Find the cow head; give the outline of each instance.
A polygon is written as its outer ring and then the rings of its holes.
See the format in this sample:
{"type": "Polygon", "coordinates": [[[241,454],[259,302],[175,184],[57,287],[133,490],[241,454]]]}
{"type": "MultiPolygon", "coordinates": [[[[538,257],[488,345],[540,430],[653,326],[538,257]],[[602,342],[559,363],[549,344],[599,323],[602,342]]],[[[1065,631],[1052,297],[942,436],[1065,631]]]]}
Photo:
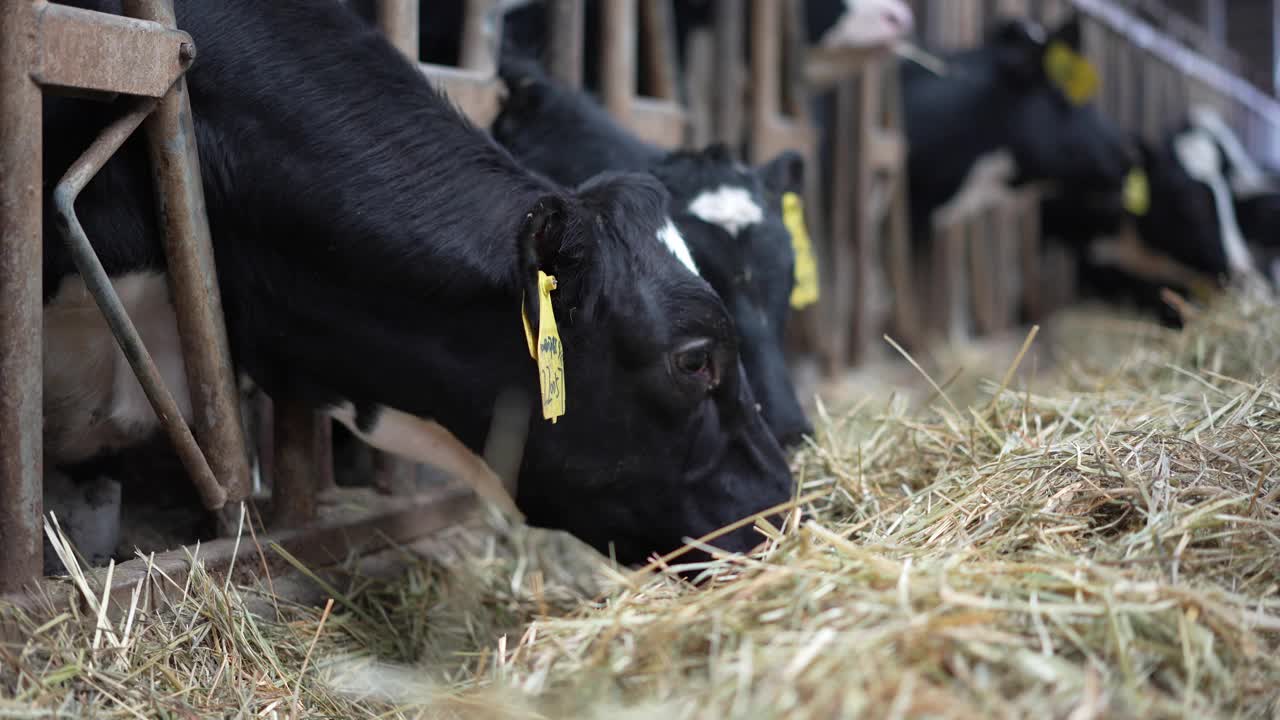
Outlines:
{"type": "Polygon", "coordinates": [[[833,49],[844,48],[866,48],[892,45],[908,36],[914,29],[914,16],[910,6],[901,0],[810,0],[804,3],[809,43],[833,49]]]}
{"type": "Polygon", "coordinates": [[[1156,145],[1140,142],[1142,162],[1150,190],[1150,210],[1137,220],[1140,235],[1144,243],[1189,268],[1208,277],[1224,275],[1229,271],[1227,254],[1223,240],[1213,191],[1207,184],[1193,177],[1180,160],[1175,135],[1156,145]]]}
{"type": "Polygon", "coordinates": [[[701,276],[711,284],[726,305],[735,324],[743,365],[768,425],[783,445],[794,445],[813,431],[797,399],[784,352],[785,333],[793,287],[795,258],[791,236],[782,218],[782,194],[801,191],[805,163],[798,153],[786,152],[756,169],[735,162],[726,146],[715,144],[702,151],[671,153],[650,169],[673,194],[673,218],[688,243],[701,276]]]}
{"type": "MultiPolygon", "coordinates": [[[[527,215],[518,235],[525,308],[536,307],[538,272],[557,278],[558,287],[551,296],[564,353],[567,413],[553,424],[536,417],[527,440],[516,501],[531,524],[564,529],[624,563],[637,563],[652,553],[673,550],[687,537],[695,537],[789,499],[794,488],[784,456],[761,416],[739,360],[733,322],[721,299],[694,271],[684,240],[669,218],[669,192],[652,176],[604,174],[584,183],[573,196],[548,195],[527,215]]],[[[730,550],[747,550],[761,539],[748,527],[715,541],[730,550]]],[[[531,389],[536,370],[525,356],[531,389]]]]}
{"type": "Polygon", "coordinates": [[[698,272],[720,296],[734,321],[741,358],[756,398],[772,431],[783,445],[793,444],[812,430],[797,399],[784,354],[784,336],[794,278],[792,239],[782,217],[782,193],[801,192],[805,164],[798,153],[786,152],[758,168],[737,163],[727,148],[719,144],[697,152],[669,152],[642,142],[619,125],[588,96],[548,77],[538,64],[509,53],[500,69],[509,93],[492,128],[493,136],[523,163],[559,183],[572,185],[605,170],[649,170],[671,193],[672,218],[688,246],[698,272]]]}
{"type": "Polygon", "coordinates": [[[1081,57],[1080,24],[1075,17],[1049,32],[1029,21],[1003,21],[993,28],[983,49],[995,63],[999,81],[1010,99],[1004,130],[1021,180],[1087,183],[1116,183],[1123,177],[1131,161],[1123,136],[1115,125],[1107,121],[1088,100],[1098,81],[1081,57]]]}

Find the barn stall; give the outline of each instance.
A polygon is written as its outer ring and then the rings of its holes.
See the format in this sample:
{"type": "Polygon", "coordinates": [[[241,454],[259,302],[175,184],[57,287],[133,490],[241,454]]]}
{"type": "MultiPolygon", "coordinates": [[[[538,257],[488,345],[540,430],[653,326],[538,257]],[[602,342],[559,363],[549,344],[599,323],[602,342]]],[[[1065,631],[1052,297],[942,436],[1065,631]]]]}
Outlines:
{"type": "MultiPolygon", "coordinates": [[[[664,2],[609,2],[600,28],[584,28],[581,2],[550,2],[558,35],[549,64],[558,77],[575,83],[585,32],[608,38],[600,63],[603,104],[637,134],[668,147],[725,139],[759,160],[780,147],[820,153],[809,95],[832,94],[833,161],[811,162],[806,195],[822,279],[820,304],[799,314],[791,343],[799,368],[814,376],[816,438],[793,456],[799,515],[781,529],[760,523],[761,551],[703,564],[701,588],[678,578],[675,553],[641,569],[617,567],[564,536],[516,526],[484,511],[458,482],[421,484],[422,469],[376,457],[379,490],[333,488],[330,427],[288,400],[255,398],[257,457],[268,487],[253,494],[237,429],[168,428],[209,511],[225,506],[217,540],[96,570],[74,558],[57,526],[47,530],[71,578],[29,584],[39,572],[39,440],[30,282],[38,219],[6,213],[2,375],[5,380],[0,575],[11,594],[3,607],[0,710],[111,714],[549,717],[677,714],[681,716],[1143,716],[1274,713],[1279,684],[1277,603],[1278,314],[1272,298],[1230,293],[1203,307],[1175,298],[1187,326],[1177,333],[1117,310],[1071,305],[1070,289],[1035,279],[1069,277],[1063,259],[1038,237],[1033,191],[935,228],[937,262],[916,268],[907,252],[901,115],[888,51],[829,54],[803,46],[798,3],[762,0],[726,1],[681,94],[664,2]],[[642,58],[658,82],[642,97],[634,78],[642,58]]],[[[107,27],[113,21],[70,12],[40,33],[151,33],[131,54],[84,58],[65,40],[66,59],[24,73],[23,4],[5,10],[7,129],[5,178],[36,168],[30,108],[38,92],[71,88],[157,98],[115,130],[117,144],[140,124],[156,141],[191,135],[163,112],[182,103],[181,34],[160,2],[130,9],[154,24],[107,27]],[[166,71],[149,86],[116,87],[111,62],[166,71]]],[[[1110,3],[1076,2],[1089,18],[1090,55],[1106,70],[1102,104],[1125,125],[1151,134],[1192,94],[1224,108],[1249,146],[1264,154],[1277,114],[1230,75],[1110,3]],[[1141,103],[1119,89],[1127,83],[1145,87],[1141,103]]],[[[196,288],[184,333],[191,375],[218,378],[220,317],[199,212],[192,209],[171,225],[175,288],[196,288]]],[[[471,0],[460,31],[464,49],[457,67],[423,66],[482,125],[500,103],[484,2],[471,0]]],[[[1062,13],[1070,3],[933,3],[916,8],[927,48],[971,45],[989,12],[1062,13]]],[[[382,1],[378,21],[399,49],[415,56],[417,1],[382,1]]],[[[7,208],[30,208],[37,180],[5,183],[7,208]]],[[[238,401],[227,378],[210,382],[224,417],[239,417],[238,401]]],[[[162,176],[156,187],[169,198],[200,191],[162,176]]]]}

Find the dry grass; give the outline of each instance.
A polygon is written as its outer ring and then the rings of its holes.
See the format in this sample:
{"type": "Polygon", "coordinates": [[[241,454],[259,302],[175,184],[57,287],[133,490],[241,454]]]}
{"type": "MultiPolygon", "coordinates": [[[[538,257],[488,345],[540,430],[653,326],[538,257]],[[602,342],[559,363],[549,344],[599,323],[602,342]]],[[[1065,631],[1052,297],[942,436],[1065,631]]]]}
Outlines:
{"type": "Polygon", "coordinates": [[[803,496],[817,495],[807,520],[778,532],[752,557],[728,557],[705,567],[700,590],[666,573],[629,579],[561,536],[518,529],[498,533],[457,531],[434,542],[434,549],[392,582],[357,581],[336,591],[334,610],[281,604],[261,618],[245,610],[255,590],[225,586],[199,572],[168,605],[97,630],[94,616],[27,617],[3,610],[27,628],[28,642],[0,648],[0,716],[221,717],[588,717],[611,718],[1054,717],[1280,717],[1280,311],[1272,302],[1235,297],[1202,314],[1180,335],[1117,320],[1069,319],[1053,334],[1065,360],[1048,376],[1015,379],[996,395],[1003,371],[993,373],[983,395],[964,405],[945,395],[910,404],[901,397],[870,401],[820,423],[820,438],[795,458],[803,496]]]}

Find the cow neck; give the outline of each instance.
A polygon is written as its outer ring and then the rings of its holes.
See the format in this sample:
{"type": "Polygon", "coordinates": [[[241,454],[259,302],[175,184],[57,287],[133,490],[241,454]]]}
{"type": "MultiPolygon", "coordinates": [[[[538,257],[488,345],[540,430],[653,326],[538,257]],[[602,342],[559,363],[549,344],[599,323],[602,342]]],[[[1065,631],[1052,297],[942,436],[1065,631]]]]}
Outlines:
{"type": "Polygon", "coordinates": [[[226,0],[227,11],[242,20],[233,34],[217,26],[218,12],[189,16],[204,59],[190,77],[195,118],[210,131],[201,137],[202,160],[223,150],[205,169],[206,185],[222,185],[223,215],[230,225],[304,266],[345,271],[355,283],[366,279],[370,292],[413,292],[429,295],[454,291],[509,290],[517,287],[517,229],[540,197],[556,189],[521,169],[489,136],[466,120],[450,101],[436,93],[417,68],[391,47],[376,28],[368,28],[338,4],[226,0]],[[305,7],[306,23],[296,22],[305,7]]]}
{"type": "Polygon", "coordinates": [[[975,55],[979,50],[956,54],[947,58],[948,73],[940,76],[928,69],[909,63],[915,77],[913,81],[923,86],[913,93],[916,102],[927,106],[913,113],[910,107],[906,115],[911,164],[916,166],[910,174],[914,184],[913,191],[933,209],[959,190],[976,162],[1006,147],[1004,139],[1008,134],[1005,122],[1010,95],[998,82],[990,61],[975,55]]]}

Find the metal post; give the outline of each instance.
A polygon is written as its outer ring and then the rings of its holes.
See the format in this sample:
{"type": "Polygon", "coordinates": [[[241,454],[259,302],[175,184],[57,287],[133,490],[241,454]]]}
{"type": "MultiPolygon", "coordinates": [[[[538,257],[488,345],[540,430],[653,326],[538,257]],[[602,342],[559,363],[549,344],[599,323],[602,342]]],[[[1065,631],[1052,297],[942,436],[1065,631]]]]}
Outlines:
{"type": "MultiPolygon", "coordinates": [[[[251,481],[236,384],[234,380],[204,198],[192,112],[185,79],[180,77],[145,124],[157,194],[157,206],[164,239],[169,281],[176,311],[193,410],[193,429],[215,476],[225,489],[228,502],[234,505],[250,495],[251,481]]],[[[128,14],[176,28],[172,0],[126,0],[123,7],[128,14]]],[[[197,51],[187,44],[181,49],[189,61],[197,51]]]]}
{"type": "Polygon", "coordinates": [[[420,0],[379,0],[377,11],[378,22],[381,29],[393,46],[416,62],[420,54],[420,39],[419,35],[420,17],[420,0]]]}
{"type": "Polygon", "coordinates": [[[41,91],[29,74],[35,43],[35,19],[32,2],[9,0],[0,4],[0,592],[16,591],[42,574],[42,315],[42,232],[41,91]]]}
{"type": "Polygon", "coordinates": [[[550,40],[547,49],[546,62],[552,76],[568,86],[576,89],[581,88],[583,71],[584,7],[583,0],[548,0],[546,14],[547,36],[550,40]]]}

